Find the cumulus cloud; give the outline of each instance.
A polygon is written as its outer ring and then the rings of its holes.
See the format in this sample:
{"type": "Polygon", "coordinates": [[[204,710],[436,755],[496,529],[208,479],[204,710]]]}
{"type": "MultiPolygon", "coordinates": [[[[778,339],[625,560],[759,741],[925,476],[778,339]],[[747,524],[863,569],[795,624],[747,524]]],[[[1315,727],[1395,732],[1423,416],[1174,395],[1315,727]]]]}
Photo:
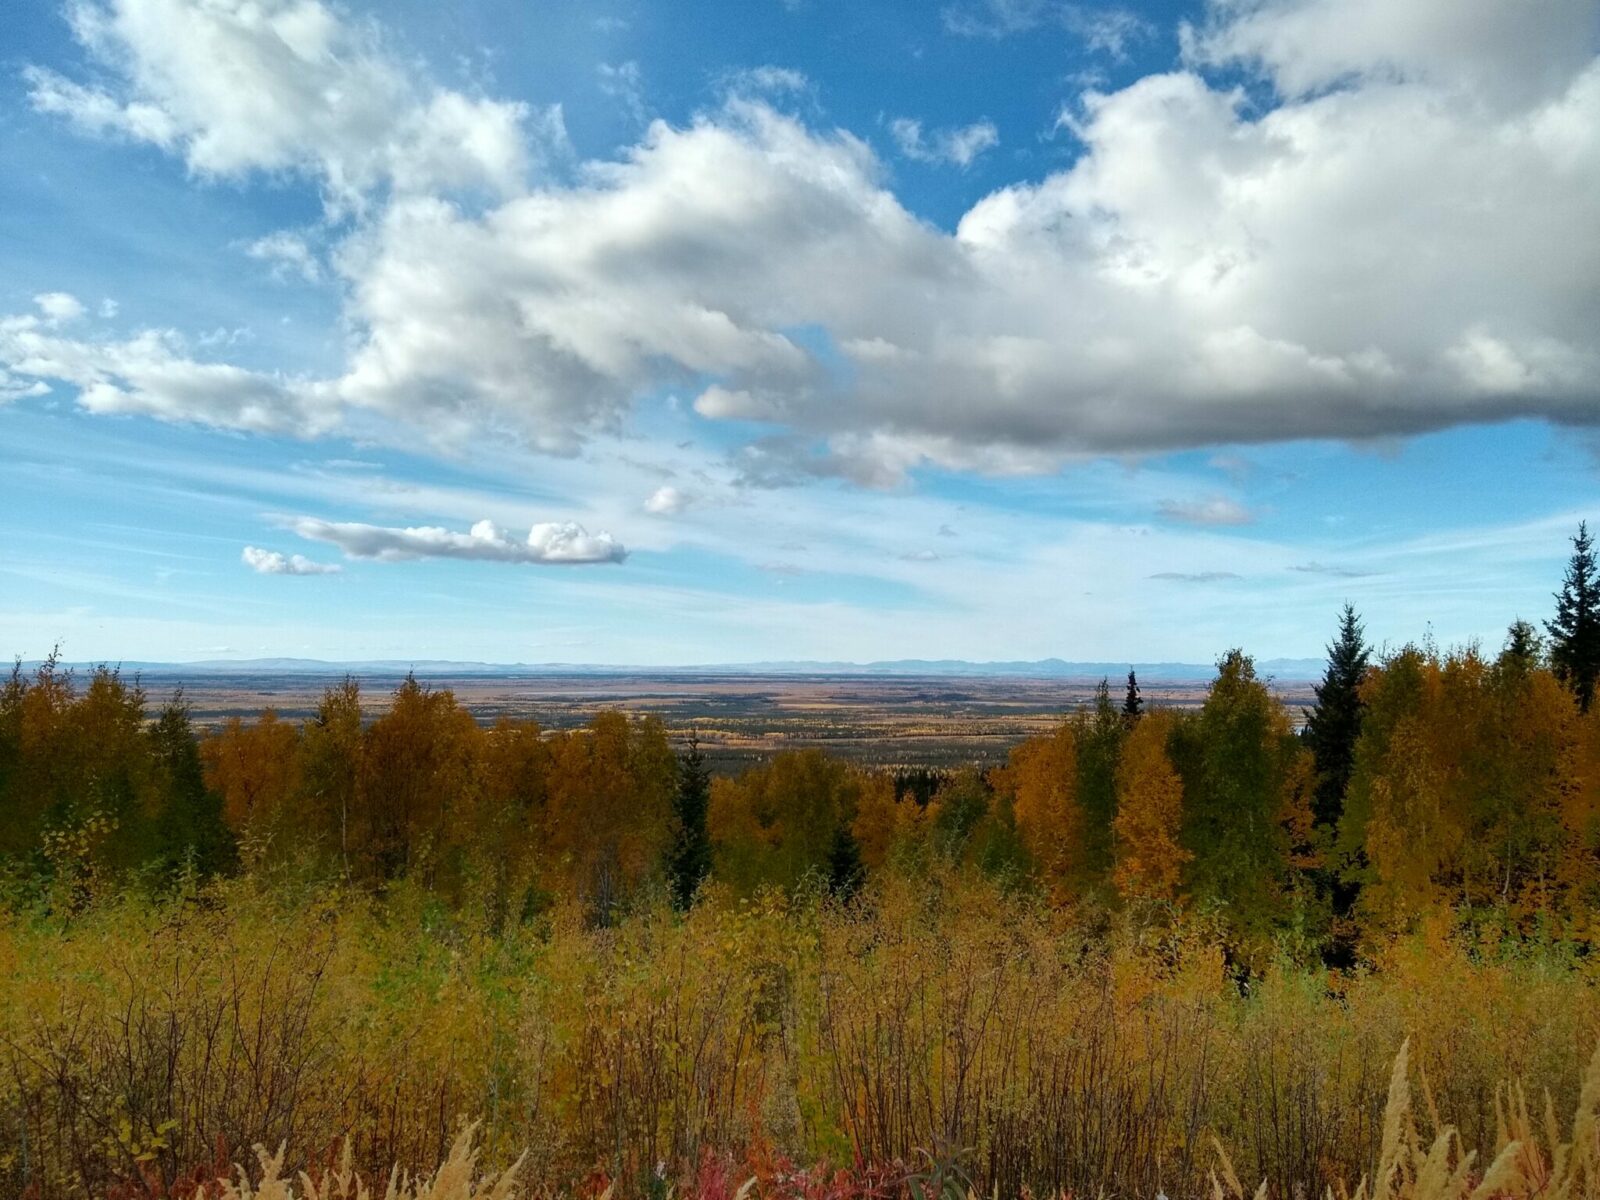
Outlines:
{"type": "Polygon", "coordinates": [[[665,516],[677,515],[689,507],[694,501],[694,496],[674,486],[664,485],[656,490],[644,503],[645,510],[651,514],[665,516]]]}
{"type": "Polygon", "coordinates": [[[1183,30],[1184,49],[1191,59],[1214,65],[1245,64],[1260,68],[1287,95],[1304,96],[1347,83],[1419,83],[1469,93],[1475,103],[1488,101],[1516,105],[1561,94],[1593,58],[1600,17],[1592,0],[1541,0],[1539,4],[1516,5],[1497,0],[1333,0],[1226,0],[1212,5],[1207,22],[1183,30]]]}
{"type": "Polygon", "coordinates": [[[962,127],[937,130],[925,134],[921,121],[909,118],[898,118],[890,122],[890,132],[902,154],[913,161],[948,164],[965,169],[985,151],[999,145],[999,131],[991,121],[984,120],[962,127]]]}
{"type": "Polygon", "coordinates": [[[491,100],[419,82],[368,23],[348,21],[319,0],[81,0],[67,9],[75,37],[98,62],[120,77],[114,87],[89,86],[37,65],[25,71],[34,108],[64,117],[88,132],[119,135],[182,155],[191,169],[202,176],[237,177],[253,172],[295,172],[315,178],[335,209],[360,208],[366,193],[381,186],[404,192],[481,187],[508,194],[518,190],[541,148],[564,141],[558,108],[536,113],[524,104],[491,100]]]}
{"type": "Polygon", "coordinates": [[[1238,526],[1252,523],[1256,517],[1249,509],[1228,497],[1215,496],[1198,499],[1162,500],[1158,506],[1159,515],[1168,520],[1195,525],[1220,526],[1238,526]]]}
{"type": "Polygon", "coordinates": [[[589,534],[581,525],[571,522],[534,524],[525,539],[519,540],[503,532],[489,520],[476,522],[467,533],[431,526],[397,528],[347,522],[334,522],[308,517],[292,521],[288,527],[305,539],[336,545],[347,557],[392,562],[429,558],[445,558],[528,564],[586,564],[623,562],[627,550],[608,533],[589,534]]]}
{"type": "Polygon", "coordinates": [[[325,575],[338,573],[343,569],[337,564],[326,564],[317,562],[298,554],[289,555],[252,546],[247,546],[243,549],[241,557],[244,564],[256,572],[262,574],[301,576],[325,575]]]}
{"type": "Polygon", "coordinates": [[[53,325],[67,323],[81,318],[86,312],[84,305],[75,297],[70,294],[61,292],[51,292],[35,296],[34,301],[40,310],[45,321],[53,325]]]}
{"type": "MultiPolygon", "coordinates": [[[[1594,0],[1551,0],[1510,32],[1495,0],[1228,0],[1186,34],[1186,63],[1070,105],[1070,130],[1083,149],[1070,168],[984,196],[949,233],[906,211],[868,145],[847,131],[814,128],[744,92],[679,127],[656,121],[618,159],[584,164],[571,183],[524,188],[512,158],[539,140],[534,115],[409,81],[369,33],[352,31],[318,4],[122,0],[80,7],[76,28],[115,81],[103,96],[128,133],[182,155],[200,175],[294,169],[317,176],[332,195],[383,186],[388,196],[332,255],[354,347],[342,373],[309,386],[242,372],[237,384],[272,393],[275,419],[323,420],[353,407],[410,424],[445,444],[493,429],[560,453],[620,424],[635,399],[665,387],[699,387],[702,417],[772,422],[804,453],[754,450],[751,478],[838,478],[889,486],[923,463],[984,472],[1049,468],[1072,456],[1317,437],[1368,439],[1517,416],[1600,424],[1600,63],[1594,55],[1594,0]],[[1271,80],[1281,101],[1263,112],[1231,83],[1213,83],[1196,68],[1225,63],[1271,80]],[[488,207],[466,208],[438,194],[470,178],[509,193],[488,207]],[[404,132],[421,120],[440,138],[437,157],[404,132]],[[431,125],[436,108],[462,117],[431,125]]],[[[1000,32],[1065,20],[1048,4],[995,0],[980,7],[1000,32]]],[[[97,106],[36,70],[34,103],[96,122],[97,106]]],[[[1,335],[0,365],[18,378],[76,380],[18,364],[14,335],[1,335]]],[[[191,411],[199,405],[145,388],[142,408],[191,411]]],[[[224,402],[217,423],[241,424],[224,402]]]]}

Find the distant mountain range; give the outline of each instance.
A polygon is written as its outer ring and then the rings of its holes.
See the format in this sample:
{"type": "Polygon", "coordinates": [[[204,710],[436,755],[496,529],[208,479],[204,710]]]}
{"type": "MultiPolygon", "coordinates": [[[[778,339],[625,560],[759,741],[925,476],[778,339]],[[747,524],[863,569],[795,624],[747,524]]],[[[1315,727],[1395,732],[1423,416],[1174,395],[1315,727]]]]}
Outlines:
{"type": "MultiPolygon", "coordinates": [[[[1103,677],[1119,682],[1131,666],[1143,682],[1202,682],[1214,676],[1215,664],[1168,662],[1137,663],[1065,661],[1055,657],[1041,660],[976,662],[951,659],[930,660],[908,659],[862,663],[810,661],[787,661],[669,666],[624,666],[552,663],[496,663],[437,660],[379,660],[342,662],[297,658],[266,658],[258,659],[218,659],[184,663],[126,661],[120,664],[124,671],[163,676],[290,675],[398,676],[414,670],[418,675],[454,677],[473,676],[494,677],[582,675],[587,676],[733,676],[1002,677],[1096,680],[1103,677]]],[[[1258,673],[1282,681],[1318,680],[1325,666],[1324,659],[1258,659],[1258,673]]],[[[97,664],[70,664],[80,668],[97,664]]]]}

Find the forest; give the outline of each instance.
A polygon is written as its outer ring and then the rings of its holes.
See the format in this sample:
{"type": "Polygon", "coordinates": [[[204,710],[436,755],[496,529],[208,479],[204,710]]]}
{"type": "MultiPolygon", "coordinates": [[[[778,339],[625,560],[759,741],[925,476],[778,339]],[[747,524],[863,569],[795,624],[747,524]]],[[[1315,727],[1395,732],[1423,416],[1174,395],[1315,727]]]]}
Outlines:
{"type": "Polygon", "coordinates": [[[1314,707],[1291,713],[1241,649],[1223,654],[1202,704],[1184,709],[1147,706],[1132,671],[991,770],[877,772],[810,750],[780,752],[737,775],[712,775],[692,736],[674,739],[659,719],[598,711],[583,729],[547,731],[527,719],[480,724],[452,693],[408,678],[369,721],[355,679],[332,685],[304,724],[263,713],[197,731],[180,694],[157,700],[111,665],[79,676],[51,657],[0,688],[0,975],[0,1193],[29,1197],[356,1196],[361,1185],[441,1198],[523,1193],[593,1197],[1211,1195],[1466,1196],[1600,1195],[1600,704],[1600,572],[1582,527],[1550,621],[1512,623],[1501,646],[1371,648],[1353,607],[1340,613],[1314,707]]]}

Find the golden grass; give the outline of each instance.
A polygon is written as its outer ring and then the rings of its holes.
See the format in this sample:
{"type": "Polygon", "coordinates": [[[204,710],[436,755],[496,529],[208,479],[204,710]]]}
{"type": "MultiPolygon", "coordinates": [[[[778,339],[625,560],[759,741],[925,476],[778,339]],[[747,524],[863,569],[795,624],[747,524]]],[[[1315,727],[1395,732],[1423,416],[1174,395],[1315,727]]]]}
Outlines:
{"type": "Polygon", "coordinates": [[[66,923],[13,913],[0,923],[0,1196],[154,1196],[253,1145],[283,1146],[272,1185],[300,1200],[334,1145],[363,1176],[426,1191],[441,1160],[496,1176],[527,1153],[521,1177],[537,1192],[704,1195],[708,1161],[734,1184],[755,1175],[765,1195],[799,1172],[877,1171],[875,1188],[937,1168],[989,1195],[1203,1196],[1214,1168],[1227,1197],[1247,1179],[1286,1199],[1357,1179],[1351,1200],[1395,1200],[1421,1186],[1525,1194],[1596,1195],[1597,1067],[1583,1068],[1600,1038],[1594,962],[1562,951],[1470,941],[1443,920],[1391,948],[1377,971],[1345,977],[1284,962],[1243,984],[1230,973],[1212,927],[1198,918],[1147,928],[1057,912],[960,875],[938,880],[883,880],[858,907],[768,896],[743,904],[714,896],[685,918],[651,907],[601,931],[567,908],[502,937],[404,887],[380,904],[345,892],[297,894],[237,882],[174,904],[108,903],[66,923]],[[1462,1146],[1485,1147],[1487,1165],[1463,1166],[1462,1146]],[[1551,1112],[1578,1114],[1558,1140],[1551,1112]],[[457,1140],[463,1121],[477,1123],[471,1151],[457,1140]],[[1233,1167],[1218,1165],[1211,1138],[1227,1146],[1233,1167]],[[1523,1079],[1549,1087],[1532,1100],[1516,1084],[1523,1079]]]}

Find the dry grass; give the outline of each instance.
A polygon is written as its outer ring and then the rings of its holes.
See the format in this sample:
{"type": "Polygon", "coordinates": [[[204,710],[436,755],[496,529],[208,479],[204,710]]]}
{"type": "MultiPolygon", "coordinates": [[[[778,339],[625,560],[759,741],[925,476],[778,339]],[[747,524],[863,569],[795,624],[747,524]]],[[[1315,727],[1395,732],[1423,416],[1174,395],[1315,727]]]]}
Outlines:
{"type": "Polygon", "coordinates": [[[1460,1146],[1495,1148],[1483,1175],[1497,1188],[1543,1180],[1537,1195],[1593,1196],[1598,1073],[1581,1069],[1600,1038],[1593,963],[1561,953],[1469,943],[1443,922],[1394,947],[1377,972],[1345,978],[1284,963],[1241,987],[1204,921],[1156,927],[1094,927],[961,875],[935,881],[886,879],[856,908],[767,896],[745,905],[714,898],[684,919],[653,908],[599,931],[568,909],[501,937],[403,887],[381,904],[346,893],[287,894],[240,882],[176,903],[110,902],[66,923],[18,914],[0,924],[0,1195],[178,1197],[253,1145],[282,1146],[271,1187],[324,1188],[341,1156],[365,1177],[430,1185],[441,1160],[463,1181],[461,1122],[477,1122],[473,1169],[498,1174],[527,1153],[523,1177],[536,1192],[725,1199],[752,1176],[764,1194],[887,1195],[910,1187],[974,1186],[981,1195],[1200,1196],[1210,1190],[1214,1137],[1229,1148],[1238,1179],[1265,1180],[1270,1196],[1318,1195],[1346,1180],[1374,1180],[1360,1200],[1393,1200],[1412,1186],[1480,1186],[1460,1146]],[[1547,1111],[1579,1113],[1560,1151],[1547,1111]],[[1547,1085],[1537,1104],[1506,1080],[1547,1085]]]}

